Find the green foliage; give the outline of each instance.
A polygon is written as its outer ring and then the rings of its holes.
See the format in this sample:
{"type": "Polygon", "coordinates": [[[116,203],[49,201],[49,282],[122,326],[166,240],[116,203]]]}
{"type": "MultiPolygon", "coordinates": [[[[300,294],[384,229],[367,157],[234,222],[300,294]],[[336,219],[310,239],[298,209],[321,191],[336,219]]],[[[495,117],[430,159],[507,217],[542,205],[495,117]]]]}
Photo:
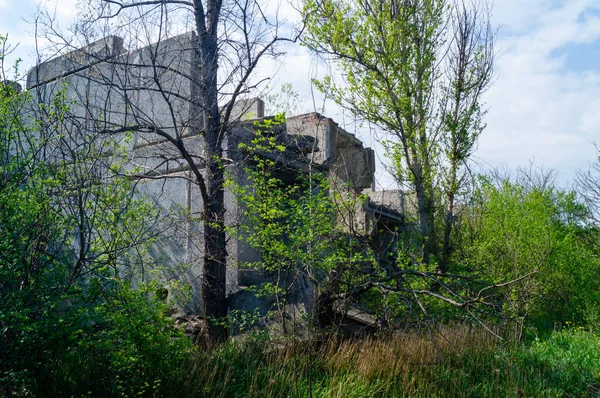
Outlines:
{"type": "Polygon", "coordinates": [[[600,308],[600,298],[596,288],[600,262],[597,251],[586,237],[595,232],[586,223],[587,210],[578,202],[574,193],[561,191],[551,188],[527,188],[516,183],[504,181],[498,186],[483,180],[475,195],[475,199],[464,217],[464,257],[457,256],[457,260],[483,278],[497,282],[515,279],[526,274],[537,271],[532,277],[508,289],[501,300],[505,315],[535,321],[538,325],[552,328],[554,324],[561,324],[567,321],[580,323],[593,320],[600,308]]]}
{"type": "Polygon", "coordinates": [[[165,303],[149,298],[148,287],[140,286],[134,289],[124,283],[97,296],[81,289],[62,294],[62,302],[55,297],[46,297],[47,302],[36,314],[31,314],[31,308],[25,308],[29,313],[17,320],[15,308],[11,313],[10,332],[18,332],[19,340],[11,339],[6,342],[16,345],[7,349],[7,354],[4,358],[2,381],[8,387],[7,394],[25,394],[33,396],[82,396],[89,394],[96,396],[167,396],[172,388],[183,380],[182,366],[193,352],[190,340],[184,337],[181,331],[174,328],[171,320],[166,315],[165,303]]]}
{"type": "Polygon", "coordinates": [[[134,197],[130,181],[119,176],[121,148],[112,138],[104,139],[63,123],[69,110],[63,91],[56,96],[51,104],[36,108],[28,92],[16,93],[10,85],[0,84],[0,291],[0,396],[82,396],[90,394],[101,396],[168,395],[169,383],[178,381],[180,364],[191,354],[191,343],[176,330],[166,315],[165,304],[151,294],[158,287],[145,282],[141,265],[148,265],[146,250],[152,241],[151,228],[154,212],[147,201],[134,197]]]}
{"type": "MultiPolygon", "coordinates": [[[[400,140],[389,141],[394,157],[395,172],[399,181],[414,180],[414,176],[407,167],[419,161],[431,166],[436,163],[434,158],[439,151],[438,143],[429,136],[435,132],[428,130],[428,124],[435,115],[430,94],[439,73],[436,69],[437,55],[436,51],[443,43],[444,6],[442,1],[420,1],[407,5],[385,2],[376,5],[367,0],[356,3],[344,1],[307,2],[304,11],[308,19],[308,34],[304,41],[306,45],[336,59],[345,79],[344,85],[340,84],[330,76],[321,81],[313,81],[318,89],[329,94],[337,102],[345,105],[362,120],[368,121],[392,133],[402,135],[400,140]]],[[[423,170],[430,184],[433,177],[431,167],[423,170]]]]}
{"type": "Polygon", "coordinates": [[[302,104],[298,92],[296,91],[291,83],[283,83],[279,90],[269,94],[264,98],[265,102],[265,114],[268,115],[283,114],[292,115],[299,114],[298,110],[301,108],[302,104]]]}
{"type": "Polygon", "coordinates": [[[576,396],[587,390],[592,395],[599,392],[600,386],[600,353],[597,348],[600,341],[598,335],[590,332],[581,327],[567,327],[559,332],[555,332],[546,340],[535,339],[528,351],[520,354],[520,362],[525,366],[529,364],[545,369],[543,377],[550,383],[561,387],[563,393],[568,396],[576,396]]]}
{"type": "MultiPolygon", "coordinates": [[[[286,175],[286,166],[278,163],[279,155],[287,150],[278,140],[276,134],[271,131],[286,120],[282,114],[272,119],[267,119],[257,125],[256,137],[250,144],[240,146],[250,156],[250,165],[244,169],[248,182],[242,186],[229,182],[229,187],[234,193],[243,210],[242,215],[244,222],[228,232],[260,254],[260,263],[239,264],[243,267],[258,267],[269,280],[253,289],[257,296],[274,298],[278,315],[285,319],[285,310],[290,292],[306,279],[317,289],[317,294],[324,289],[331,288],[325,278],[332,271],[348,285],[335,288],[344,291],[360,281],[355,271],[359,266],[375,265],[373,255],[358,239],[343,231],[339,215],[344,210],[350,218],[353,210],[365,200],[362,196],[354,197],[332,190],[326,176],[310,169],[308,164],[306,170],[290,177],[286,175]]],[[[284,333],[288,332],[284,322],[284,333]]]]}

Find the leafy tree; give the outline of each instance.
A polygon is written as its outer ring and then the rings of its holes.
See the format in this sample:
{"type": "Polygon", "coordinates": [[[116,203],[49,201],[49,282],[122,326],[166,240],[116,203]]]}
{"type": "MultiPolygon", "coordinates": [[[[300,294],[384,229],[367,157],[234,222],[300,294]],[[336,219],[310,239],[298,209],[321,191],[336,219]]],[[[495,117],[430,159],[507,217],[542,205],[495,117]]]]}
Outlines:
{"type": "Polygon", "coordinates": [[[426,263],[438,263],[440,273],[447,273],[452,248],[451,235],[456,216],[455,202],[468,177],[467,164],[483,128],[481,96],[491,82],[493,58],[493,33],[489,24],[489,10],[484,2],[450,4],[444,0],[386,1],[361,0],[357,1],[334,0],[325,2],[307,1],[304,10],[308,25],[304,44],[326,58],[333,60],[344,78],[342,83],[332,76],[316,82],[317,86],[339,104],[353,113],[358,119],[378,127],[388,136],[385,142],[392,165],[393,172],[399,183],[406,183],[416,192],[416,210],[422,241],[421,259],[426,263]],[[442,234],[436,230],[436,217],[442,220],[442,234]]]}
{"type": "Polygon", "coordinates": [[[598,155],[597,160],[591,164],[588,170],[579,170],[576,175],[576,182],[578,190],[590,210],[591,221],[595,223],[597,226],[600,225],[600,151],[597,147],[598,155]]]}

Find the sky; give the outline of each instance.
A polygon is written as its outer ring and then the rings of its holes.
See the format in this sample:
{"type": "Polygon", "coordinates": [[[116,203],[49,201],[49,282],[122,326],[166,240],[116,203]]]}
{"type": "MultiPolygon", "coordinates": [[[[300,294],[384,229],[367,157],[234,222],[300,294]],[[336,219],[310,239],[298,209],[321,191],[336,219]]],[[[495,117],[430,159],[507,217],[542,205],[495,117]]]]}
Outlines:
{"type": "MultiPolygon", "coordinates": [[[[577,169],[586,168],[598,158],[593,142],[600,144],[600,0],[496,0],[491,23],[500,29],[496,45],[495,82],[483,98],[487,112],[485,119],[486,126],[473,159],[475,167],[480,170],[493,167],[509,168],[528,167],[532,161],[535,166],[558,171],[558,183],[564,187],[570,187],[577,169]]],[[[273,88],[284,83],[291,83],[300,96],[299,110],[308,111],[317,108],[360,137],[366,145],[375,147],[379,161],[377,176],[377,189],[393,187],[393,181],[382,165],[385,161],[381,149],[372,133],[353,124],[351,118],[333,104],[325,102],[323,110],[322,97],[310,87],[310,78],[324,75],[328,70],[303,48],[294,46],[287,49],[286,58],[264,66],[260,73],[274,77],[270,83],[273,88]]],[[[23,59],[22,70],[35,64],[34,15],[40,0],[0,0],[0,34],[8,35],[10,43],[19,43],[19,47],[6,62],[10,66],[18,56],[23,59]]],[[[76,0],[43,0],[42,4],[55,10],[57,19],[65,27],[77,17],[76,0]]],[[[284,6],[281,11],[293,18],[293,8],[284,6]]]]}

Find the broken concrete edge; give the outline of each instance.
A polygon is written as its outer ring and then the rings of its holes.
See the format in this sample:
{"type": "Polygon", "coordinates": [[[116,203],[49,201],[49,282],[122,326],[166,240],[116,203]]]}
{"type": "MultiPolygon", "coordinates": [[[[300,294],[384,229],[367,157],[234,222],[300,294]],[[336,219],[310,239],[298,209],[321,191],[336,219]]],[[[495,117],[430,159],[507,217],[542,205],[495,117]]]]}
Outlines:
{"type": "Polygon", "coordinates": [[[94,65],[108,60],[121,55],[126,52],[123,46],[124,40],[117,36],[107,36],[84,47],[74,50],[62,55],[41,63],[32,68],[27,74],[26,83],[26,88],[31,89],[78,72],[86,69],[94,65]]]}
{"type": "Polygon", "coordinates": [[[11,90],[15,94],[20,94],[22,91],[22,87],[20,83],[16,81],[10,80],[5,80],[0,83],[0,86],[3,86],[9,90],[11,90]]]}

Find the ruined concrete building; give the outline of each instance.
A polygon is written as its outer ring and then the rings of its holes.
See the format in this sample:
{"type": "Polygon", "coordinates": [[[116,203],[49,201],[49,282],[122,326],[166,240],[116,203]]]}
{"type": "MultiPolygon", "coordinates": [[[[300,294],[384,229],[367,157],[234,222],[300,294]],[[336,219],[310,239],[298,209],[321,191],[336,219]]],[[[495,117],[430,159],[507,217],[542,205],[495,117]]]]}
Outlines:
{"type": "MultiPolygon", "coordinates": [[[[129,155],[128,166],[140,180],[136,188],[145,194],[176,219],[166,224],[151,252],[157,261],[172,271],[170,276],[192,287],[192,301],[186,305],[187,312],[197,312],[199,307],[202,266],[202,246],[198,239],[204,228],[197,216],[201,210],[201,196],[191,181],[189,168],[173,145],[143,126],[158,125],[160,129],[181,139],[194,157],[201,158],[203,142],[202,131],[203,121],[198,118],[194,101],[197,89],[193,83],[195,70],[191,44],[192,34],[184,34],[141,49],[126,51],[119,37],[107,37],[80,49],[43,63],[29,72],[26,87],[43,102],[49,102],[61,90],[65,90],[67,99],[74,101],[65,128],[70,134],[114,132],[109,137],[125,145],[129,155]],[[119,129],[131,125],[140,126],[131,136],[119,129]]],[[[281,177],[292,176],[312,162],[341,185],[349,184],[358,192],[366,192],[369,198],[353,217],[354,226],[363,233],[373,235],[375,242],[385,249],[393,245],[393,234],[384,232],[393,230],[403,222],[403,197],[401,191],[374,191],[375,160],[373,151],[331,119],[316,113],[288,117],[285,124],[278,129],[279,140],[289,146],[284,156],[277,159],[284,167],[281,177]]],[[[253,120],[264,118],[264,103],[259,99],[246,99],[236,102],[234,117],[224,144],[224,156],[238,184],[248,183],[243,164],[244,156],[238,145],[254,138],[253,120]]],[[[235,239],[228,239],[227,289],[229,294],[249,298],[238,294],[245,286],[260,282],[260,272],[238,269],[238,262],[260,262],[258,254],[235,239]]],[[[226,224],[233,225],[239,221],[240,209],[232,193],[228,191],[226,195],[226,224]]],[[[236,306],[243,307],[238,297],[236,306]]]]}

